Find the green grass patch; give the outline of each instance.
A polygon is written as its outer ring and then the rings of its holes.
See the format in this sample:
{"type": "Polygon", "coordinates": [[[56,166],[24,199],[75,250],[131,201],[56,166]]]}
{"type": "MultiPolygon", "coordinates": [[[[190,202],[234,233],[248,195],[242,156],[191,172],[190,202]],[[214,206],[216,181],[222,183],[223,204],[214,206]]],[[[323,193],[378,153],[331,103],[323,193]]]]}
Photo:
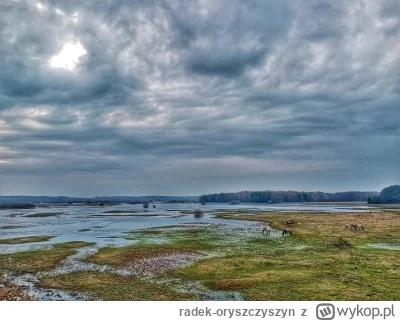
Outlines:
{"type": "Polygon", "coordinates": [[[161,245],[165,248],[198,251],[215,251],[224,246],[222,242],[224,238],[217,230],[207,224],[203,226],[200,224],[195,226],[178,225],[154,228],[130,232],[126,238],[130,240],[136,240],[140,243],[134,246],[142,246],[146,247],[150,246],[154,246],[154,241],[159,239],[164,243],[168,243],[161,245]]]}
{"type": "Polygon", "coordinates": [[[363,249],[352,249],[340,250],[339,249],[312,249],[285,251],[277,251],[269,255],[247,255],[219,257],[203,260],[179,270],[168,272],[171,276],[178,277],[183,280],[200,281],[210,289],[242,292],[246,300],[397,300],[400,294],[400,269],[400,253],[393,251],[389,252],[367,251],[363,249]]]}
{"type": "Polygon", "coordinates": [[[53,236],[31,236],[27,237],[21,237],[4,239],[0,239],[0,244],[20,244],[27,243],[42,242],[47,241],[55,237],[53,236]]]}
{"type": "Polygon", "coordinates": [[[122,247],[108,247],[102,248],[96,253],[86,258],[85,261],[93,263],[118,267],[125,267],[130,265],[139,260],[163,256],[178,254],[192,254],[208,252],[214,252],[224,247],[221,243],[222,237],[218,233],[208,226],[202,227],[192,227],[175,226],[163,228],[155,228],[130,232],[126,239],[138,241],[138,243],[133,245],[122,247]]]}
{"type": "Polygon", "coordinates": [[[20,252],[9,254],[4,254],[0,255],[0,271],[8,271],[16,273],[32,273],[44,271],[48,271],[57,267],[61,261],[67,258],[67,257],[76,253],[77,249],[94,244],[92,243],[77,241],[78,242],[71,242],[55,244],[49,249],[29,251],[20,252]]]}
{"type": "Polygon", "coordinates": [[[130,276],[124,276],[108,273],[81,271],[83,272],[76,272],[49,277],[42,278],[40,284],[43,287],[82,292],[90,295],[97,299],[114,301],[119,300],[139,300],[154,301],[185,300],[194,300],[193,295],[178,292],[169,286],[148,281],[130,276]]]}
{"type": "Polygon", "coordinates": [[[61,212],[37,212],[39,213],[34,213],[25,215],[25,217],[37,218],[46,217],[56,216],[60,214],[64,214],[61,212]]]}
{"type": "Polygon", "coordinates": [[[293,237],[255,237],[246,239],[240,244],[232,242],[226,250],[227,255],[202,260],[178,270],[168,272],[169,276],[179,278],[183,281],[200,281],[207,287],[214,290],[237,291],[241,292],[246,300],[396,300],[400,295],[400,252],[381,249],[373,249],[363,246],[369,242],[378,241],[397,242],[400,229],[400,217],[398,213],[362,213],[358,216],[354,213],[267,213],[236,216],[235,212],[223,214],[224,218],[242,219],[265,222],[274,228],[281,229],[287,228],[286,219],[293,218],[297,223],[289,226],[293,232],[293,237]],[[345,230],[345,225],[354,222],[362,224],[367,228],[363,231],[353,231],[345,230]]]}

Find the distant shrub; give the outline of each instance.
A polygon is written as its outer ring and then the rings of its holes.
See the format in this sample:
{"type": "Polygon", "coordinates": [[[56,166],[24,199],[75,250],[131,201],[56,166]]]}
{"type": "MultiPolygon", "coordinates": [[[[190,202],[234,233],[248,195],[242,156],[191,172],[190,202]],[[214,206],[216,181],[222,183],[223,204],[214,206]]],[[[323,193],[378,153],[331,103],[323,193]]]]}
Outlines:
{"type": "Polygon", "coordinates": [[[371,204],[380,204],[380,197],[378,196],[372,196],[374,197],[369,197],[368,199],[368,203],[371,204]]]}
{"type": "Polygon", "coordinates": [[[204,216],[204,215],[203,211],[202,211],[198,209],[196,210],[195,210],[193,215],[195,219],[196,218],[200,218],[204,216]]]}
{"type": "Polygon", "coordinates": [[[333,244],[333,246],[341,249],[352,247],[352,245],[349,241],[345,239],[340,237],[340,238],[336,240],[333,244]]]}

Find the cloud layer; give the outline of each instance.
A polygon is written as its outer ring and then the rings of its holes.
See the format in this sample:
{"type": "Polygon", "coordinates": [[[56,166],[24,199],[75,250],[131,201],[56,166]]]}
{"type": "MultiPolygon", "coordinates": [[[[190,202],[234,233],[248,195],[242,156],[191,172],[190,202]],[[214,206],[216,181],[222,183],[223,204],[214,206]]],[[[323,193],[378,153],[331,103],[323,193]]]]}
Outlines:
{"type": "Polygon", "coordinates": [[[0,194],[137,195],[141,194],[190,195],[219,191],[233,191],[242,189],[375,190],[400,181],[400,6],[398,1],[320,1],[211,0],[186,1],[182,0],[46,1],[2,0],[0,7],[0,194]],[[67,46],[82,46],[85,53],[75,60],[73,68],[55,67],[53,60],[67,46]]]}

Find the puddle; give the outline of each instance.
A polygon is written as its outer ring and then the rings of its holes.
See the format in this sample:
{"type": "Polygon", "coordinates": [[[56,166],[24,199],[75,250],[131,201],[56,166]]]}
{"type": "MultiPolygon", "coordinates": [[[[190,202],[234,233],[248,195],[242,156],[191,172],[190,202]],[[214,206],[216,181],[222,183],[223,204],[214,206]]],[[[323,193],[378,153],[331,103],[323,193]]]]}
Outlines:
{"type": "Polygon", "coordinates": [[[3,254],[11,254],[17,252],[31,251],[38,250],[44,250],[49,249],[51,248],[50,241],[44,241],[46,242],[29,243],[8,245],[2,244],[0,244],[0,255],[3,254]]]}
{"type": "Polygon", "coordinates": [[[298,250],[302,250],[308,248],[310,248],[310,246],[306,245],[299,245],[291,247],[291,249],[298,250]]]}
{"type": "Polygon", "coordinates": [[[176,289],[181,292],[195,294],[199,300],[206,301],[243,301],[243,296],[239,292],[229,291],[224,291],[210,290],[203,286],[200,282],[196,281],[188,281],[183,284],[181,280],[177,279],[168,279],[170,280],[165,280],[158,283],[168,284],[176,289]]]}
{"type": "Polygon", "coordinates": [[[128,269],[118,269],[105,265],[101,265],[93,263],[85,262],[82,260],[87,257],[94,254],[99,250],[99,246],[95,245],[96,246],[91,246],[82,248],[78,250],[78,253],[70,256],[65,260],[61,262],[60,266],[53,270],[49,272],[45,273],[41,273],[42,276],[53,276],[57,275],[70,273],[78,271],[85,271],[108,272],[113,273],[121,275],[131,275],[134,273],[128,269]]]}
{"type": "Polygon", "coordinates": [[[373,244],[369,244],[366,246],[371,247],[377,249],[394,250],[400,250],[400,244],[395,244],[377,243],[371,243],[373,244]]]}

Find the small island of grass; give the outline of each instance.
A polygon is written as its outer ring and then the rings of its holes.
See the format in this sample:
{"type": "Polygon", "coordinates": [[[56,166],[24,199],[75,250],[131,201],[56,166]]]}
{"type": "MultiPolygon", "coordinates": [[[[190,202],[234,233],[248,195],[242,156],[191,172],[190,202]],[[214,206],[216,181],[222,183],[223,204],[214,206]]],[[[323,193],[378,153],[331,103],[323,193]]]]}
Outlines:
{"type": "Polygon", "coordinates": [[[26,237],[21,237],[4,239],[0,239],[0,244],[22,244],[27,243],[42,242],[47,241],[55,237],[53,236],[30,236],[26,237]]]}
{"type": "Polygon", "coordinates": [[[61,212],[37,212],[39,213],[34,213],[26,215],[26,217],[35,217],[33,218],[42,217],[47,217],[56,216],[63,213],[61,212]]]}

